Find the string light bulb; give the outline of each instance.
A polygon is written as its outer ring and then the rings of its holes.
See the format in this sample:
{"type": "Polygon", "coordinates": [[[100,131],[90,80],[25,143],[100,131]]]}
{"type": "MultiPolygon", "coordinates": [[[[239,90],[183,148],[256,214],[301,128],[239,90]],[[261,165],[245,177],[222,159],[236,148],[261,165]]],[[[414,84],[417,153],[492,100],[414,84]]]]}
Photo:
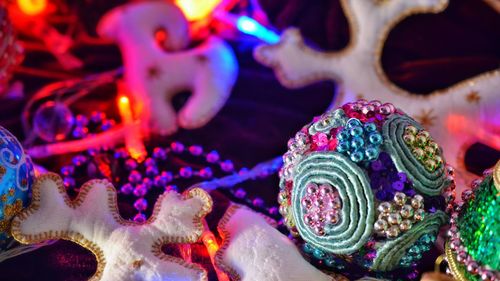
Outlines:
{"type": "Polygon", "coordinates": [[[34,16],[38,15],[42,13],[46,10],[48,5],[47,0],[17,0],[17,3],[20,10],[25,14],[30,16],[34,16]]]}
{"type": "Polygon", "coordinates": [[[124,127],[127,128],[125,134],[125,142],[127,151],[130,153],[131,157],[140,162],[144,160],[147,153],[141,138],[140,126],[138,126],[134,120],[129,98],[125,95],[120,95],[118,99],[118,106],[120,114],[124,127]]]}
{"type": "Polygon", "coordinates": [[[221,0],[176,0],[175,3],[183,12],[189,21],[195,21],[204,19],[208,17],[219,4],[220,4],[221,0]]]}

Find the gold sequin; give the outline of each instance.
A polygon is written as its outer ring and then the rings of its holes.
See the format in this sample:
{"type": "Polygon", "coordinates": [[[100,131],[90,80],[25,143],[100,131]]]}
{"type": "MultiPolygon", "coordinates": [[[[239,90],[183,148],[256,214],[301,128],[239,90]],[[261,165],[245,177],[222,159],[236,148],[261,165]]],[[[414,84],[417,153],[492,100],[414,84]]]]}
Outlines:
{"type": "Polygon", "coordinates": [[[4,208],[4,216],[7,218],[11,218],[22,210],[22,205],[23,203],[21,199],[17,199],[14,204],[7,204],[4,208]]]}

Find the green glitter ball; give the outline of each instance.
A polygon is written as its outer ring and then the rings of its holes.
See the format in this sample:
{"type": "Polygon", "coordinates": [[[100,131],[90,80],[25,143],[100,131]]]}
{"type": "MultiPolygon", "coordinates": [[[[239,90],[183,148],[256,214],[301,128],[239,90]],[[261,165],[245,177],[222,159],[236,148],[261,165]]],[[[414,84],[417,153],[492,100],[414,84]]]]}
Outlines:
{"type": "Polygon", "coordinates": [[[486,265],[495,270],[500,270],[500,257],[499,253],[500,249],[500,193],[496,188],[492,176],[487,176],[474,192],[474,196],[466,203],[457,221],[457,225],[460,233],[460,238],[463,244],[467,249],[468,254],[474,258],[479,264],[486,265]]]}

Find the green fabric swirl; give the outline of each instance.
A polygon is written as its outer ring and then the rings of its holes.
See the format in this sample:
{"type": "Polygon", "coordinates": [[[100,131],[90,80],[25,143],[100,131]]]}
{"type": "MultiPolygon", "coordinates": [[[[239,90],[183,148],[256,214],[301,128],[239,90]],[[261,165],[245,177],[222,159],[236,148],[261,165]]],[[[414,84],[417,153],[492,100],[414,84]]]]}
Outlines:
{"type": "Polygon", "coordinates": [[[324,117],[320,118],[322,119],[312,124],[309,128],[309,135],[313,135],[319,132],[329,134],[332,129],[340,127],[345,125],[348,119],[345,113],[342,109],[337,109],[332,111],[327,112],[324,117]]]}
{"type": "Polygon", "coordinates": [[[427,215],[423,221],[415,225],[408,231],[399,237],[393,240],[389,240],[383,244],[380,248],[377,249],[377,255],[373,262],[371,269],[377,271],[390,271],[396,268],[399,264],[399,262],[407,252],[408,250],[422,235],[427,234],[437,235],[440,227],[442,225],[447,221],[447,215],[441,211],[437,211],[436,213],[427,215]]]}
{"type": "Polygon", "coordinates": [[[294,187],[292,193],[292,208],[298,231],[302,238],[310,244],[327,252],[338,254],[350,254],[356,251],[367,242],[372,233],[373,224],[375,217],[375,207],[373,195],[369,182],[363,170],[343,155],[333,152],[314,152],[306,156],[297,166],[294,175],[294,187]],[[316,235],[305,223],[303,219],[304,213],[301,204],[301,200],[305,194],[307,183],[328,183],[336,188],[342,201],[342,205],[340,222],[335,225],[323,236],[316,235]]]}
{"type": "Polygon", "coordinates": [[[433,172],[429,172],[419,160],[415,157],[410,149],[403,140],[403,136],[405,132],[405,128],[410,125],[414,126],[419,129],[422,129],[421,125],[406,115],[393,115],[387,119],[382,128],[382,133],[384,141],[383,146],[384,150],[388,152],[393,160],[398,171],[405,172],[412,182],[415,189],[420,192],[427,195],[433,196],[441,194],[443,188],[445,188],[449,183],[446,176],[444,165],[442,165],[433,172]]]}

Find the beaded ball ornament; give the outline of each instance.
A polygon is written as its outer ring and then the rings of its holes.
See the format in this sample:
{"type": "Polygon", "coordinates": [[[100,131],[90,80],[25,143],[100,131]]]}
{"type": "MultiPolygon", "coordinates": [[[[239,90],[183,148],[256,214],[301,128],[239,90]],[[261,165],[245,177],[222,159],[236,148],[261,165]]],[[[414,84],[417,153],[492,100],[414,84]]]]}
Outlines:
{"type": "Polygon", "coordinates": [[[0,126],[0,250],[7,248],[10,240],[11,222],[13,217],[26,207],[28,203],[34,178],[34,173],[33,166],[29,157],[24,152],[23,148],[16,138],[8,131],[4,128],[0,126]]]}
{"type": "Polygon", "coordinates": [[[500,218],[498,214],[500,213],[500,160],[493,170],[486,171],[482,179],[475,180],[472,184],[472,189],[467,190],[462,193],[462,198],[463,202],[456,205],[451,216],[451,226],[448,234],[449,238],[446,247],[446,255],[449,266],[449,270],[456,279],[460,281],[467,280],[480,281],[496,281],[500,280],[500,218]]]}
{"type": "Polygon", "coordinates": [[[327,112],[300,130],[288,143],[288,152],[283,156],[284,165],[280,173],[279,211],[284,216],[284,222],[293,234],[304,240],[303,249],[318,265],[337,270],[387,274],[385,277],[404,272],[408,279],[416,278],[418,274],[414,269],[424,253],[434,244],[439,228],[448,220],[444,210],[451,211],[455,185],[452,168],[446,165],[439,146],[422,126],[392,104],[372,101],[359,100],[327,112]]]}

